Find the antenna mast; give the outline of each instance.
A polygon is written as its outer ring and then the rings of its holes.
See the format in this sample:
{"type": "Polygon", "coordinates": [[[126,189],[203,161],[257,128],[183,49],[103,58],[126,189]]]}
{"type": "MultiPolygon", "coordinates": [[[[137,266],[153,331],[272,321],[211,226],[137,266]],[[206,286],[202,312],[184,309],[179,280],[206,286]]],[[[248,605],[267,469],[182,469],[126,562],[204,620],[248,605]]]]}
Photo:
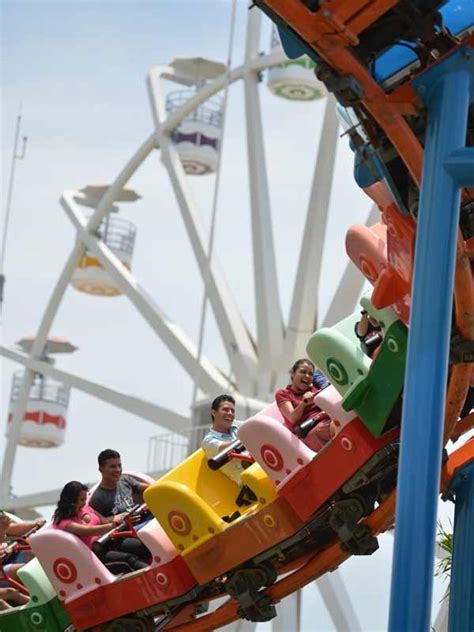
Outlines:
{"type": "Polygon", "coordinates": [[[12,199],[16,162],[18,160],[23,160],[26,152],[27,137],[23,135],[22,142],[21,152],[18,151],[22,115],[22,106],[20,105],[16,122],[15,136],[12,157],[9,181],[6,205],[1,248],[0,253],[0,311],[3,304],[3,292],[5,283],[4,266],[7,236],[12,199]]]}

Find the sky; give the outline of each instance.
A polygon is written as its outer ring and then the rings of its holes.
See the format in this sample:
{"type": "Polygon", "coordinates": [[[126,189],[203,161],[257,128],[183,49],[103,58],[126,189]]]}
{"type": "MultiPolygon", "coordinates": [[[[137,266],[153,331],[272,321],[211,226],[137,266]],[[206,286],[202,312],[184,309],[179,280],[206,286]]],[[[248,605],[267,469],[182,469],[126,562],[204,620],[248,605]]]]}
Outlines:
{"type": "MultiPolygon", "coordinates": [[[[36,331],[52,290],[75,241],[74,231],[58,201],[63,191],[94,183],[110,183],[154,128],[144,79],[149,69],[179,56],[200,56],[225,61],[229,42],[231,1],[82,1],[58,2],[0,0],[1,40],[1,138],[2,212],[5,206],[16,118],[21,103],[22,133],[28,136],[26,159],[17,162],[5,265],[7,281],[2,319],[2,343],[8,345],[36,331]]],[[[50,333],[68,338],[79,350],[57,360],[57,366],[188,415],[192,394],[191,380],[125,297],[101,298],[68,289],[50,333]]],[[[139,202],[121,205],[121,215],[136,223],[138,232],[131,272],[171,318],[197,342],[203,287],[168,177],[155,151],[128,184],[142,195],[139,202]]],[[[263,75],[260,92],[280,294],[284,315],[288,314],[324,106],[324,102],[291,103],[270,94],[263,75]]],[[[159,427],[74,390],[70,400],[66,441],[62,447],[50,450],[18,449],[13,480],[16,495],[60,487],[70,479],[95,480],[97,452],[109,446],[120,450],[126,469],[146,470],[149,438],[162,431],[159,427]]],[[[250,331],[255,331],[255,309],[242,84],[230,87],[216,227],[216,251],[250,331]]],[[[352,156],[344,138],[339,141],[323,267],[320,308],[324,315],[345,265],[344,236],[351,224],[365,221],[371,203],[352,181],[352,156]]],[[[369,558],[353,558],[340,569],[363,630],[383,630],[387,626],[392,536],[382,536],[380,552],[369,558]]],[[[315,586],[309,586],[303,600],[303,630],[333,630],[332,623],[315,586]]],[[[208,176],[191,180],[194,198],[205,223],[209,224],[215,178],[208,176]]],[[[225,370],[229,367],[212,316],[206,329],[204,353],[225,370]]],[[[242,61],[248,3],[237,2],[233,67],[242,61]]],[[[3,359],[1,376],[2,418],[6,420],[12,373],[20,367],[3,359]]],[[[270,24],[265,20],[260,49],[269,50],[270,24]]],[[[437,605],[445,587],[437,580],[433,595],[437,605]]],[[[443,521],[448,519],[451,509],[442,507],[443,521]]],[[[6,444],[0,436],[0,455],[6,444]]]]}

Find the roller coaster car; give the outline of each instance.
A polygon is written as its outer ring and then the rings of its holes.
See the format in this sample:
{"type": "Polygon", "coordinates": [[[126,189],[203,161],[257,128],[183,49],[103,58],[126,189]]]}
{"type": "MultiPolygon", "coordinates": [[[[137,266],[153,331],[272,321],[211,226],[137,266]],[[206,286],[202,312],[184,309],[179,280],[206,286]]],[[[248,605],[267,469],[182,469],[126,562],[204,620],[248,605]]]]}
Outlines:
{"type": "Polygon", "coordinates": [[[41,632],[65,632],[70,626],[71,622],[66,612],[62,607],[51,583],[37,559],[33,559],[17,571],[18,575],[29,594],[29,601],[24,605],[0,612],[0,632],[30,632],[34,631],[41,632]]]}
{"type": "Polygon", "coordinates": [[[276,420],[270,408],[250,418],[239,430],[239,437],[276,486],[279,498],[285,499],[302,521],[306,522],[322,512],[324,519],[318,518],[319,527],[328,526],[339,536],[348,550],[355,554],[370,554],[378,547],[375,538],[368,537],[365,529],[358,524],[360,519],[370,513],[385,484],[393,485],[398,451],[398,428],[394,428],[379,438],[375,438],[353,411],[347,412],[341,406],[341,397],[333,387],[329,386],[316,396],[315,402],[329,414],[336,427],[336,436],[317,453],[302,443],[297,436],[276,420]]]}
{"type": "MultiPolygon", "coordinates": [[[[375,197],[370,193],[372,185],[379,183],[383,183],[385,195],[404,215],[408,215],[409,211],[399,191],[390,171],[382,160],[371,141],[365,129],[369,125],[365,115],[356,107],[343,107],[339,102],[336,106],[336,112],[343,128],[350,139],[349,146],[354,152],[354,178],[357,185],[365,191],[371,197],[375,197]]],[[[380,206],[379,200],[373,200],[380,206]]]]}
{"type": "MultiPolygon", "coordinates": [[[[368,69],[375,80],[386,92],[391,92],[402,83],[408,83],[446,54],[459,46],[461,42],[467,41],[474,31],[474,3],[470,0],[451,0],[440,6],[438,23],[430,38],[425,32],[418,32],[415,41],[409,41],[409,37],[405,36],[384,51],[372,56],[368,69]]],[[[355,154],[354,163],[354,177],[359,186],[371,195],[367,190],[373,183],[383,181],[390,191],[401,214],[407,216],[416,215],[418,203],[418,190],[409,176],[403,162],[381,129],[374,132],[373,121],[367,120],[367,114],[354,103],[350,119],[358,118],[358,124],[347,130],[355,154]],[[372,132],[368,135],[360,129],[372,132]]],[[[426,121],[424,112],[415,104],[418,114],[406,119],[423,145],[426,121]]],[[[340,118],[345,119],[343,106],[337,105],[340,118]]],[[[411,26],[405,24],[405,30],[409,33],[411,26]]],[[[395,10],[400,11],[402,6],[400,2],[395,10]]]]}
{"type": "Polygon", "coordinates": [[[329,386],[320,395],[320,404],[326,406],[336,417],[338,434],[335,439],[317,454],[281,423],[282,418],[275,404],[244,423],[239,430],[239,437],[257,462],[243,471],[241,481],[255,493],[257,500],[245,508],[238,505],[239,486],[221,472],[210,468],[204,451],[199,450],[145,491],[146,502],[177,548],[191,571],[201,585],[219,579],[229,594],[240,602],[240,615],[255,621],[267,620],[275,615],[273,606],[260,600],[267,598],[258,591],[275,580],[279,566],[298,552],[314,550],[336,534],[354,554],[371,554],[377,547],[377,542],[358,521],[371,512],[380,490],[378,483],[387,482],[387,473],[392,485],[397,454],[390,446],[398,434],[397,428],[380,439],[374,438],[353,413],[348,413],[340,407],[341,396],[329,386]],[[226,518],[237,515],[230,523],[226,518]]]}
{"type": "Polygon", "coordinates": [[[79,629],[87,629],[135,612],[137,630],[153,630],[153,618],[148,614],[150,610],[161,612],[160,605],[187,594],[196,585],[196,581],[162,528],[153,519],[138,531],[138,536],[151,553],[152,559],[148,568],[121,576],[113,575],[106,567],[80,539],[72,534],[52,527],[44,528],[31,538],[31,547],[40,562],[73,623],[79,629]]]}
{"type": "MultiPolygon", "coordinates": [[[[351,146],[355,151],[354,177],[357,183],[375,203],[381,212],[381,221],[371,226],[355,225],[350,228],[346,236],[346,250],[350,258],[374,287],[372,302],[379,309],[392,305],[403,322],[408,325],[409,315],[409,295],[411,286],[415,241],[416,225],[404,203],[387,167],[382,161],[375,151],[357,122],[357,113],[351,108],[344,108],[337,104],[338,115],[351,138],[351,146]]],[[[413,199],[410,206],[409,193],[405,190],[408,207],[415,209],[418,203],[417,192],[413,184],[409,186],[413,199]]]]}
{"type": "MultiPolygon", "coordinates": [[[[379,12],[368,9],[366,16],[359,3],[343,2],[341,7],[336,7],[328,14],[324,11],[323,0],[300,0],[313,14],[323,9],[324,16],[329,24],[339,24],[338,33],[344,34],[354,53],[361,61],[369,61],[386,50],[402,38],[415,42],[419,39],[429,40],[434,37],[441,22],[437,9],[444,4],[446,0],[399,0],[387,10],[379,12]],[[354,27],[359,36],[354,35],[354,27]]],[[[305,44],[288,25],[281,21],[264,0],[255,0],[255,4],[261,8],[277,24],[285,51],[291,57],[306,53],[305,44]]]]}
{"type": "MultiPolygon", "coordinates": [[[[411,43],[403,38],[381,54],[371,62],[370,69],[377,82],[386,89],[392,89],[402,81],[425,64],[427,60],[424,60],[422,55],[415,42],[411,43]]],[[[451,0],[440,6],[439,11],[441,19],[437,31],[437,35],[443,35],[442,26],[450,35],[454,35],[458,41],[464,41],[474,30],[474,5],[471,0],[451,0]]]]}
{"type": "Polygon", "coordinates": [[[257,500],[246,506],[239,506],[236,502],[239,495],[239,486],[221,472],[210,470],[204,450],[200,449],[146,490],[144,495],[147,504],[181,554],[189,568],[200,584],[204,584],[246,562],[266,549],[294,534],[301,525],[300,521],[285,501],[279,499],[273,483],[256,462],[241,474],[242,482],[255,493],[257,500]]]}
{"type": "Polygon", "coordinates": [[[377,182],[364,190],[377,204],[382,213],[382,221],[370,227],[355,225],[350,228],[346,236],[346,250],[349,257],[374,287],[371,302],[378,310],[392,306],[403,323],[408,324],[409,318],[409,297],[411,286],[414,255],[416,226],[412,218],[400,214],[384,182],[377,182]]]}
{"type": "Polygon", "coordinates": [[[407,341],[407,329],[391,308],[377,310],[366,295],[360,300],[364,309],[378,321],[382,329],[383,339],[375,359],[371,360],[363,351],[354,331],[357,321],[361,318],[357,312],[330,328],[323,328],[314,333],[308,342],[307,349],[309,357],[318,365],[342,396],[342,405],[345,410],[355,410],[359,417],[374,436],[379,438],[392,424],[403,386],[407,341]]]}

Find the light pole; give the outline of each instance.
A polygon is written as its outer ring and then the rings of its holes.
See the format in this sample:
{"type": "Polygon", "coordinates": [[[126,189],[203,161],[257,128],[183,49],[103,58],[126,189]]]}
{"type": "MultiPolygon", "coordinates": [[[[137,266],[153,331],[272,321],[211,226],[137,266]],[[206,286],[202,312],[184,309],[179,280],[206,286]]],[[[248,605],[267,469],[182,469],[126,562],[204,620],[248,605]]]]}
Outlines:
{"type": "Polygon", "coordinates": [[[11,207],[14,181],[15,173],[16,161],[24,159],[26,151],[27,136],[23,136],[22,141],[22,145],[20,154],[18,151],[21,124],[22,112],[22,107],[20,105],[17,117],[14,142],[11,165],[4,221],[2,240],[2,244],[0,252],[0,312],[3,304],[3,291],[5,283],[4,266],[9,219],[11,207]]]}

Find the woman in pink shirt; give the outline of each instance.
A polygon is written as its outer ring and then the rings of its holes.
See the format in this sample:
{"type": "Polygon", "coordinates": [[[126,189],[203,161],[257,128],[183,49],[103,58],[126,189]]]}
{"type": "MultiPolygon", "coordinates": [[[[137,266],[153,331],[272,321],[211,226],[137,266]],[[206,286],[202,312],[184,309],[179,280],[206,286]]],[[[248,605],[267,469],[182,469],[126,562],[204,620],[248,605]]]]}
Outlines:
{"type": "MultiPolygon", "coordinates": [[[[322,411],[314,402],[315,395],[321,390],[313,386],[313,376],[316,367],[309,359],[299,359],[290,370],[291,383],[276,392],[275,397],[277,405],[285,420],[285,424],[293,433],[298,434],[298,428],[302,423],[315,418],[322,411]]],[[[303,440],[306,445],[316,452],[331,439],[333,435],[330,418],[319,421],[303,440]]]]}
{"type": "Polygon", "coordinates": [[[124,514],[119,514],[109,519],[102,519],[87,503],[87,486],[77,481],[71,481],[64,486],[53,517],[53,527],[73,534],[82,540],[112,572],[122,572],[125,564],[132,570],[137,570],[149,566],[140,557],[148,557],[149,552],[139,540],[129,537],[117,540],[104,547],[97,541],[100,536],[107,533],[123,523],[124,514]],[[113,551],[110,546],[114,547],[113,551]]]}

